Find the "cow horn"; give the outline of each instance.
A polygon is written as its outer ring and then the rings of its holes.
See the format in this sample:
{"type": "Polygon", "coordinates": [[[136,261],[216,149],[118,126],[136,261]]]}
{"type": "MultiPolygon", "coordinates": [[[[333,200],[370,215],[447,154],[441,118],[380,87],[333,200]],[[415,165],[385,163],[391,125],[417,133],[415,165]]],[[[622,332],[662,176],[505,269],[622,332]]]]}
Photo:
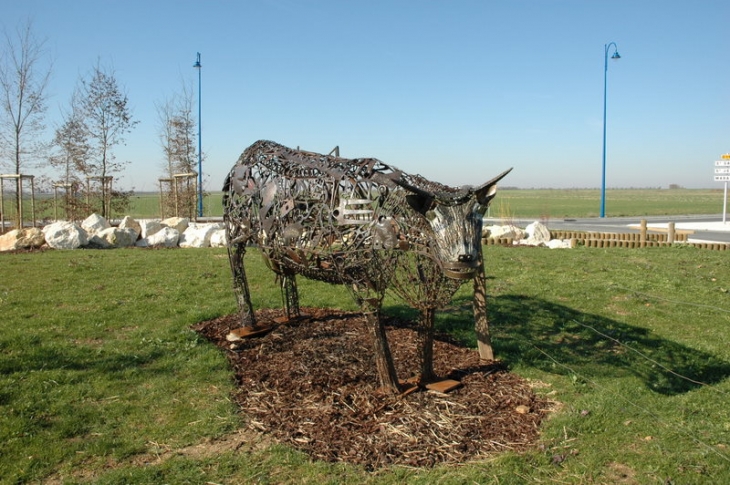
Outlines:
{"type": "Polygon", "coordinates": [[[486,204],[491,198],[494,194],[497,182],[499,181],[512,171],[513,168],[510,168],[494,178],[475,189],[473,189],[474,194],[475,193],[480,204],[486,204]]]}

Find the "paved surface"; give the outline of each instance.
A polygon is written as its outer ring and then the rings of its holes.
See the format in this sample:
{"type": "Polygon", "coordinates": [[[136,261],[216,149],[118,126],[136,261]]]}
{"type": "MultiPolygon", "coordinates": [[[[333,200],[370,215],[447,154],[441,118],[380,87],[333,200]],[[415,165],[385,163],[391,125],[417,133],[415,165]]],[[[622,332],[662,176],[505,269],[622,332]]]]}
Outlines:
{"type": "MultiPolygon", "coordinates": [[[[666,232],[670,222],[675,222],[675,231],[691,231],[688,242],[730,243],[730,217],[724,223],[721,215],[699,215],[695,216],[663,216],[641,217],[624,217],[551,219],[543,222],[552,230],[567,230],[595,232],[638,233],[642,218],[647,220],[647,227],[649,231],[666,232]]],[[[523,228],[537,219],[511,219],[510,223],[523,228]]],[[[505,224],[504,219],[494,218],[485,218],[485,225],[505,224]]]]}

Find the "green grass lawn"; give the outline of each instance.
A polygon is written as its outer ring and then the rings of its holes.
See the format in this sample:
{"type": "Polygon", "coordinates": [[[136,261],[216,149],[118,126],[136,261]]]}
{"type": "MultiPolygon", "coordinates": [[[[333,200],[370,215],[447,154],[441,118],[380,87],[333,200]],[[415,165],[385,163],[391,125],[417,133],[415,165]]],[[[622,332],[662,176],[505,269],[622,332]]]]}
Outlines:
{"type": "MultiPolygon", "coordinates": [[[[532,452],[499,454],[483,461],[421,470],[396,468],[369,473],[357,467],[313,462],[297,451],[266,443],[207,453],[201,450],[235,434],[247,417],[229,399],[236,389],[224,355],[189,329],[193,323],[235,312],[225,249],[54,251],[0,255],[0,483],[412,483],[730,483],[730,345],[730,265],[724,252],[682,248],[556,250],[491,246],[486,249],[490,316],[496,355],[555,402],[555,413],[543,424],[541,441],[532,452]]],[[[466,286],[439,318],[438,326],[469,346],[475,345],[466,286]]],[[[300,279],[301,305],[355,308],[345,289],[300,279]]],[[[279,306],[280,292],[257,255],[251,254],[249,268],[255,306],[279,306]]],[[[401,311],[400,301],[388,300],[386,311],[401,311]]]]}

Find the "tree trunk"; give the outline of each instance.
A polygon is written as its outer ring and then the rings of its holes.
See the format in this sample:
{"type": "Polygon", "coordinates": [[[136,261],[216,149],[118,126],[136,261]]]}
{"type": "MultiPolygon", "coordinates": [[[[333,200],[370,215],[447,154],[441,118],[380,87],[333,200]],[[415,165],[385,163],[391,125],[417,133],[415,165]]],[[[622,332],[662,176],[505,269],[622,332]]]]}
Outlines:
{"type": "Polygon", "coordinates": [[[427,383],[435,381],[435,375],[433,369],[433,352],[434,330],[435,308],[427,308],[421,310],[420,321],[418,327],[419,342],[420,346],[419,350],[420,376],[420,383],[427,383]]]}
{"type": "Polygon", "coordinates": [[[395,369],[386,336],[384,327],[380,318],[379,310],[365,312],[366,317],[373,336],[376,366],[381,386],[394,394],[400,392],[399,383],[395,369]]]}

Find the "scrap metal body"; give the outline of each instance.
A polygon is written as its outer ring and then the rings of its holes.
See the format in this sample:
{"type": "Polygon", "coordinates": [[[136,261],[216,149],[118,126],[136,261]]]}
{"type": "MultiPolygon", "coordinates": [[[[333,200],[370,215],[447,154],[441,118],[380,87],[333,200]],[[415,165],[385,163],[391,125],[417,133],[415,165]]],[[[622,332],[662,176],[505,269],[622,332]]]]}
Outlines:
{"type": "Polygon", "coordinates": [[[256,326],[243,260],[247,245],[258,245],[269,268],[281,278],[284,303],[289,318],[299,317],[299,302],[295,275],[347,286],[367,317],[375,339],[376,364],[383,385],[397,389],[397,380],[379,314],[385,291],[389,287],[422,313],[419,329],[422,335],[421,364],[421,378],[432,379],[433,311],[447,303],[461,284],[470,279],[484,281],[480,238],[483,214],[495,192],[497,182],[504,174],[478,188],[466,187],[454,188],[429,181],[420,176],[407,174],[374,158],[349,159],[292,149],[269,141],[258,141],[245,150],[225,181],[223,203],[234,288],[241,313],[241,326],[256,326]]]}

